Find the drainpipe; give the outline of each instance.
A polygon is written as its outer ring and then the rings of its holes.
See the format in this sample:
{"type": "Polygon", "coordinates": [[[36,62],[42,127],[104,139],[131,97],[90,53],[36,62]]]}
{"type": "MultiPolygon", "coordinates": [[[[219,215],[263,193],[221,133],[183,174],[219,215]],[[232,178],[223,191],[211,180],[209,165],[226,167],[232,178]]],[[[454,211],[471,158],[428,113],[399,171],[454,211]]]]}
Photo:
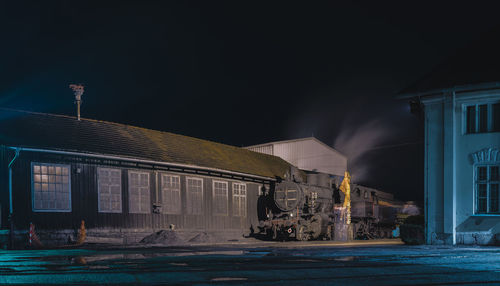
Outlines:
{"type": "Polygon", "coordinates": [[[12,166],[16,160],[19,156],[20,150],[19,148],[14,148],[15,152],[15,156],[14,157],[11,161],[8,166],[9,194],[9,221],[10,225],[9,238],[9,245],[10,249],[13,249],[14,236],[14,232],[13,211],[13,207],[12,176],[12,166]]]}

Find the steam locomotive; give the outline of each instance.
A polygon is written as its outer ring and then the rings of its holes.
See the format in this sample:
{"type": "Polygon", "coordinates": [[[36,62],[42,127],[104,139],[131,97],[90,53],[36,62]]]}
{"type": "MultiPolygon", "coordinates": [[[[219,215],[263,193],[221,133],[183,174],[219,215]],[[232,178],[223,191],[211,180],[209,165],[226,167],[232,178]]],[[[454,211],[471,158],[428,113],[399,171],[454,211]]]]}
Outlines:
{"type": "Polygon", "coordinates": [[[304,171],[296,169],[292,169],[285,179],[269,187],[269,191],[264,190],[258,201],[259,228],[261,233],[265,234],[274,240],[283,240],[294,239],[302,241],[319,239],[332,240],[369,239],[391,237],[391,232],[397,222],[397,214],[401,211],[403,203],[395,200],[391,194],[354,184],[350,184],[350,198],[339,189],[342,177],[321,173],[304,171]],[[347,198],[351,203],[350,218],[348,217],[344,202],[347,198]]]}

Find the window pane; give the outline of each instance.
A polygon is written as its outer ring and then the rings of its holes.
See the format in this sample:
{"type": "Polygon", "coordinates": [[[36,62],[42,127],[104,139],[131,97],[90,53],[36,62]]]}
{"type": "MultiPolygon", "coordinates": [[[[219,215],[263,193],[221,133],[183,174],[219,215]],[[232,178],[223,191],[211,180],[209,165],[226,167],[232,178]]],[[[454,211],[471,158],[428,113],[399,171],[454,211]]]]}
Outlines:
{"type": "Polygon", "coordinates": [[[493,181],[498,181],[499,179],[499,166],[493,166],[491,167],[490,168],[490,180],[493,181]]]}
{"type": "Polygon", "coordinates": [[[40,164],[33,163],[32,172],[33,188],[32,192],[33,196],[33,211],[71,211],[70,201],[69,166],[65,165],[51,164],[40,164]],[[68,174],[68,184],[62,185],[58,183],[58,179],[60,176],[56,173],[61,173],[64,169],[68,174]]]}
{"type": "MultiPolygon", "coordinates": [[[[233,186],[233,214],[234,216],[238,216],[245,217],[246,215],[246,185],[244,184],[234,183],[233,186]]],[[[286,194],[282,191],[282,196],[286,194]]]]}
{"type": "Polygon", "coordinates": [[[497,103],[492,105],[492,110],[493,114],[492,115],[493,122],[492,123],[492,131],[500,131],[500,103],[497,103]]]}
{"type": "Polygon", "coordinates": [[[478,180],[485,181],[483,180],[487,180],[487,169],[484,165],[483,167],[478,167],[478,172],[477,177],[478,175],[478,180]]]}
{"type": "Polygon", "coordinates": [[[475,133],[476,131],[476,125],[475,121],[476,113],[476,106],[468,106],[467,109],[467,133],[475,133]]]}
{"type": "Polygon", "coordinates": [[[481,198],[479,199],[478,200],[478,207],[477,212],[480,213],[486,213],[487,201],[487,199],[485,198],[481,198]]]}
{"type": "Polygon", "coordinates": [[[149,173],[145,172],[129,171],[128,173],[129,187],[128,185],[129,193],[129,203],[130,213],[150,213],[150,201],[149,178],[149,173]]]}
{"type": "Polygon", "coordinates": [[[497,184],[492,184],[490,187],[490,205],[489,212],[498,212],[499,210],[499,185],[497,184]]]}
{"type": "Polygon", "coordinates": [[[98,168],[98,186],[99,212],[108,212],[119,213],[122,211],[121,204],[121,169],[98,168]]]}
{"type": "Polygon", "coordinates": [[[479,132],[487,132],[488,124],[487,125],[488,121],[487,106],[486,104],[482,105],[479,105],[479,132]]]}
{"type": "Polygon", "coordinates": [[[487,185],[485,184],[479,184],[478,187],[478,197],[481,198],[486,198],[487,196],[487,185]]]}
{"type": "Polygon", "coordinates": [[[162,183],[161,181],[162,189],[162,203],[163,207],[162,209],[163,213],[172,214],[181,214],[181,208],[180,187],[179,180],[180,180],[179,176],[165,175],[165,173],[162,177],[162,183]]]}
{"type": "Polygon", "coordinates": [[[200,179],[188,178],[187,181],[187,198],[186,196],[187,202],[187,213],[190,214],[194,214],[198,215],[203,213],[202,202],[203,197],[202,192],[202,180],[200,179]]]}
{"type": "Polygon", "coordinates": [[[223,215],[227,215],[228,203],[227,184],[226,182],[222,182],[214,181],[213,186],[214,186],[213,195],[213,213],[216,214],[223,215]]]}

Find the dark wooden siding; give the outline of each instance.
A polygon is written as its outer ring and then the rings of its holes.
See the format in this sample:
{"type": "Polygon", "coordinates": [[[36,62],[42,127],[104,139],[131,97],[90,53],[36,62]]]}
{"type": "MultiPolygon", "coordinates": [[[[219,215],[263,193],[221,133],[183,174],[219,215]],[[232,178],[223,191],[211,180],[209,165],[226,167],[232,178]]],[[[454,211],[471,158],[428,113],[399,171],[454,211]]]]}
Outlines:
{"type": "MultiPolygon", "coordinates": [[[[151,166],[123,166],[120,162],[108,161],[104,162],[71,156],[26,152],[22,152],[13,169],[14,208],[16,229],[26,229],[31,221],[40,229],[75,229],[79,227],[81,220],[85,220],[87,228],[105,228],[151,230],[168,229],[172,223],[178,229],[219,230],[237,229],[248,231],[251,224],[255,227],[257,223],[257,207],[258,189],[261,184],[254,182],[245,182],[227,178],[204,176],[197,174],[174,173],[155,169],[151,166]],[[31,162],[66,164],[71,165],[71,197],[72,209],[71,213],[55,212],[33,212],[31,205],[31,162]],[[111,168],[120,168],[122,172],[122,213],[98,213],[97,168],[100,166],[111,168]],[[150,176],[150,186],[151,212],[147,214],[129,214],[128,170],[139,170],[149,172],[150,176]],[[181,214],[173,214],[155,213],[153,205],[161,204],[162,196],[157,179],[161,179],[161,173],[172,173],[180,176],[181,194],[181,214]],[[186,177],[199,177],[203,179],[203,215],[187,215],[186,210],[186,177]],[[212,180],[224,181],[228,183],[228,215],[213,215],[212,180]],[[244,182],[247,186],[247,217],[239,217],[233,216],[232,195],[232,182],[244,182]]],[[[2,209],[4,204],[6,192],[2,188],[2,209]]],[[[0,160],[4,154],[0,148],[0,160]]],[[[8,191],[7,193],[7,215],[8,213],[8,191]]],[[[6,168],[0,177],[7,172],[6,168]]],[[[3,217],[6,211],[1,210],[3,217]]]]}
{"type": "Polygon", "coordinates": [[[0,219],[0,228],[8,228],[9,203],[8,184],[8,167],[9,159],[14,156],[14,152],[9,153],[7,148],[0,146],[0,214],[1,218],[0,219]]]}

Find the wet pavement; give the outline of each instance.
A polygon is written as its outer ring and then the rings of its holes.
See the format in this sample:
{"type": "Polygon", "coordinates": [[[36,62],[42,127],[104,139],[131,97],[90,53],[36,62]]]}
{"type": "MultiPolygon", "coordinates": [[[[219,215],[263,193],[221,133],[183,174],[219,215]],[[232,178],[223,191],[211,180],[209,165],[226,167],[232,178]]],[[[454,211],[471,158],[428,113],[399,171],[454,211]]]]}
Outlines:
{"type": "Polygon", "coordinates": [[[468,247],[381,245],[362,244],[358,246],[307,243],[309,244],[271,244],[267,246],[253,247],[239,245],[219,246],[198,246],[167,248],[161,247],[114,249],[99,248],[89,249],[35,250],[0,251],[0,285],[15,284],[99,284],[136,285],[159,284],[190,285],[382,285],[500,285],[500,247],[468,247]]]}

